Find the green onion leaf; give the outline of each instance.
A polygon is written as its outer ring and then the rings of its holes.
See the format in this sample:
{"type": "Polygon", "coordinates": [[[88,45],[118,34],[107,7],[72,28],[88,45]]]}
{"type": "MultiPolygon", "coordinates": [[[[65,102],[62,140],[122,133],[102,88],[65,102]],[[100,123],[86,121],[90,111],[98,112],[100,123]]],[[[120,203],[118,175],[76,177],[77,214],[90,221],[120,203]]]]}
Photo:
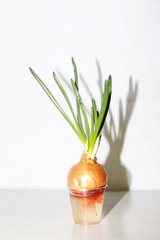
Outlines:
{"type": "Polygon", "coordinates": [[[79,105],[77,97],[76,98],[77,112],[77,119],[80,130],[82,135],[86,142],[86,134],[85,134],[82,122],[81,116],[80,105],[79,105]]]}
{"type": "Polygon", "coordinates": [[[59,111],[67,121],[78,136],[82,142],[83,144],[83,140],[80,135],[76,128],[70,119],[61,107],[57,101],[51,93],[50,91],[40,78],[39,79],[38,75],[30,68],[29,67],[30,71],[35,78],[43,89],[50,99],[54,104],[59,111]]]}
{"type": "Polygon", "coordinates": [[[109,75],[108,80],[105,80],[104,88],[104,92],[102,95],[101,102],[101,106],[100,113],[98,112],[95,100],[96,99],[92,98],[91,115],[91,130],[90,128],[86,111],[81,97],[79,92],[78,81],[78,77],[77,68],[74,60],[72,56],[72,62],[74,73],[74,82],[71,78],[71,84],[75,94],[76,98],[76,103],[77,113],[76,115],[74,111],[72,105],[66,92],[56,75],[53,71],[53,76],[55,81],[63,95],[68,105],[74,120],[75,124],[73,123],[64,111],[52,94],[45,84],[43,82],[31,68],[29,68],[32,74],[38,82],[53,103],[69,124],[75,132],[83,144],[84,146],[84,151],[88,153],[92,160],[93,159],[94,159],[97,153],[98,148],[101,140],[101,132],[104,125],[107,114],[109,109],[111,97],[112,87],[112,77],[110,76],[109,75]],[[81,113],[83,116],[84,121],[82,123],[82,120],[81,113]],[[82,126],[85,125],[85,127],[82,126]]]}
{"type": "Polygon", "coordinates": [[[97,113],[97,109],[95,100],[96,99],[92,98],[92,104],[94,116],[95,125],[96,127],[98,117],[97,113]]]}
{"type": "Polygon", "coordinates": [[[58,79],[54,71],[53,74],[54,79],[56,82],[58,86],[65,98],[66,102],[67,102],[70,109],[75,122],[78,129],[80,133],[82,138],[84,139],[83,142],[85,142],[85,137],[84,137],[82,133],[81,135],[81,130],[77,121],[75,114],[73,110],[73,108],[66,92],[58,79]]]}
{"type": "Polygon", "coordinates": [[[74,73],[75,85],[78,91],[78,76],[77,69],[73,56],[72,58],[72,62],[74,73]]]}
{"type": "Polygon", "coordinates": [[[111,86],[112,80],[110,75],[108,81],[106,79],[105,84],[104,96],[103,99],[101,109],[97,123],[95,127],[95,129],[92,141],[88,151],[90,155],[92,153],[96,140],[101,132],[102,128],[104,124],[105,119],[107,115],[109,107],[111,94],[111,86]]]}
{"type": "Polygon", "coordinates": [[[88,120],[86,112],[84,108],[84,105],[80,95],[73,80],[71,78],[71,83],[77,99],[78,101],[78,103],[82,112],[84,119],[86,132],[87,138],[88,147],[89,147],[90,141],[90,129],[88,120]]]}
{"type": "Polygon", "coordinates": [[[92,141],[94,130],[94,116],[93,107],[91,107],[91,136],[90,137],[91,141],[92,141]]]}

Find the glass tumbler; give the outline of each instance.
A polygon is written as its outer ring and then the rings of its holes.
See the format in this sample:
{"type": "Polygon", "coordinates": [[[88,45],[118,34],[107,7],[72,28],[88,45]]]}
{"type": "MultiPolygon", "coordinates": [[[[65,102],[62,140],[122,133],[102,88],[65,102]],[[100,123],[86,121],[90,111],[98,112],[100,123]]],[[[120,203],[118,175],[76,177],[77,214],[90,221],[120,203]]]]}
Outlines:
{"type": "Polygon", "coordinates": [[[91,189],[81,189],[69,188],[69,191],[71,203],[73,218],[75,223],[85,225],[96,224],[100,222],[101,220],[103,203],[105,190],[106,186],[102,186],[102,187],[91,189]]]}

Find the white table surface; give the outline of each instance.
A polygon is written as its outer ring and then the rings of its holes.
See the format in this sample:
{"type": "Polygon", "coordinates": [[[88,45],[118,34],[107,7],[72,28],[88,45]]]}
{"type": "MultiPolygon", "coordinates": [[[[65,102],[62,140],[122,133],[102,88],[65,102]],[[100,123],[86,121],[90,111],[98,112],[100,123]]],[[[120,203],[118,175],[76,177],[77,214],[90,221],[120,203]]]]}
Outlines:
{"type": "Polygon", "coordinates": [[[67,190],[0,190],[0,240],[36,240],[81,239],[101,240],[103,239],[110,240],[115,239],[119,240],[123,239],[148,240],[160,240],[160,192],[106,192],[103,211],[103,219],[100,224],[88,226],[86,227],[79,225],[73,223],[69,197],[67,190]]]}

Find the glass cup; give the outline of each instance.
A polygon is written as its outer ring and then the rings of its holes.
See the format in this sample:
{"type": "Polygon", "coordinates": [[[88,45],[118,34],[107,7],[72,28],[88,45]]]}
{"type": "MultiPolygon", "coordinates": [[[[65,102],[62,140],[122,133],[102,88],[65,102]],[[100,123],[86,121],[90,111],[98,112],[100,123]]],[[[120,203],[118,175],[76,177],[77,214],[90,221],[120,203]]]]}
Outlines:
{"type": "Polygon", "coordinates": [[[85,225],[96,224],[100,222],[101,220],[103,203],[105,190],[106,186],[102,186],[102,187],[91,189],[81,189],[69,188],[69,191],[72,209],[73,218],[75,223],[85,225]]]}

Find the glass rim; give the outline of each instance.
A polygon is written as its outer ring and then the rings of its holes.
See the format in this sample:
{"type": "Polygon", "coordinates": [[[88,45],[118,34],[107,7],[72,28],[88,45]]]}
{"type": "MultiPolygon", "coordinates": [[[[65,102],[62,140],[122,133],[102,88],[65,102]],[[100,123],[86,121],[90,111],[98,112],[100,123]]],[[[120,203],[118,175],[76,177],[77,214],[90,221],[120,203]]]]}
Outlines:
{"type": "Polygon", "coordinates": [[[104,189],[106,189],[108,185],[107,184],[100,187],[96,188],[85,189],[75,188],[67,186],[67,187],[69,190],[78,191],[85,192],[90,191],[94,191],[104,189]]]}

